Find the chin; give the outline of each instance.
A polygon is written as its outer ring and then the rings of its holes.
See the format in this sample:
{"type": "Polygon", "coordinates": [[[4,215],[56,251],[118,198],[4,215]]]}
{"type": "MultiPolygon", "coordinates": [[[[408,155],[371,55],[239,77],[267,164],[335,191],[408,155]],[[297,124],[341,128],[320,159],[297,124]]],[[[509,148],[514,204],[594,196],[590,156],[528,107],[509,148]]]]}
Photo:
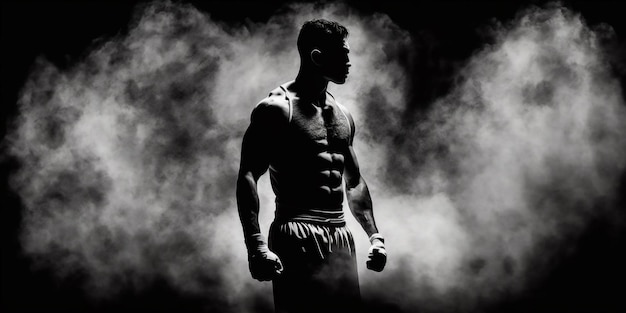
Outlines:
{"type": "Polygon", "coordinates": [[[341,77],[331,80],[331,81],[336,84],[344,84],[346,82],[347,78],[347,76],[343,76],[345,77],[341,77]]]}

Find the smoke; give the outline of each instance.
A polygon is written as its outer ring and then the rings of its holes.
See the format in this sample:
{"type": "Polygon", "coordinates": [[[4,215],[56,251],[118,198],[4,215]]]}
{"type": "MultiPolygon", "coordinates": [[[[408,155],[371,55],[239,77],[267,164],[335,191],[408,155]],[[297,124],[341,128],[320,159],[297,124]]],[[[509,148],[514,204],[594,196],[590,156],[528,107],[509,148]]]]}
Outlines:
{"type": "MultiPolygon", "coordinates": [[[[387,295],[408,312],[417,307],[424,311],[466,311],[519,294],[536,284],[557,262],[575,249],[576,239],[592,219],[614,217],[617,185],[626,165],[626,110],[618,81],[611,76],[600,41],[608,33],[591,30],[578,15],[556,4],[541,9],[532,8],[520,13],[516,19],[505,25],[497,24],[493,30],[494,42],[474,54],[459,75],[457,85],[449,95],[435,102],[425,116],[407,125],[392,111],[382,118],[397,122],[368,127],[370,132],[387,133],[403,139],[399,142],[383,140],[375,143],[383,145],[378,164],[396,164],[377,168],[383,172],[373,188],[377,217],[387,234],[390,257],[400,259],[390,264],[391,275],[365,281],[373,285],[385,281],[387,295]]],[[[359,152],[370,158],[369,147],[359,152]]],[[[375,125],[376,117],[372,117],[368,125],[375,125]]]]}
{"type": "MultiPolygon", "coordinates": [[[[60,279],[79,274],[94,298],[113,298],[123,290],[140,290],[161,279],[184,294],[210,294],[208,301],[222,312],[248,312],[271,304],[271,285],[250,278],[234,195],[241,140],[254,105],[278,85],[295,77],[299,63],[295,42],[299,28],[305,20],[320,17],[341,21],[350,31],[352,72],[345,86],[330,86],[330,91],[352,111],[358,128],[355,148],[374,201],[377,224],[385,236],[390,259],[386,271],[377,274],[364,269],[368,239],[351,216],[347,219],[356,239],[362,292],[366,301],[392,303],[401,311],[467,311],[523,291],[541,278],[555,260],[567,254],[589,221],[599,216],[609,216],[617,182],[626,165],[626,113],[618,81],[611,75],[597,36],[603,35],[589,28],[579,15],[559,6],[529,9],[507,25],[495,25],[494,42],[473,55],[459,76],[457,85],[449,95],[436,101],[424,115],[410,115],[411,74],[404,65],[413,55],[412,36],[383,14],[364,15],[345,5],[291,4],[263,23],[223,24],[190,5],[158,1],[141,7],[129,31],[94,47],[72,67],[63,71],[44,59],[38,59],[20,94],[19,116],[9,137],[10,153],[22,163],[11,183],[23,200],[22,246],[40,267],[52,268],[60,279]]],[[[266,232],[273,215],[273,197],[266,175],[260,181],[262,230],[266,232]]]]}

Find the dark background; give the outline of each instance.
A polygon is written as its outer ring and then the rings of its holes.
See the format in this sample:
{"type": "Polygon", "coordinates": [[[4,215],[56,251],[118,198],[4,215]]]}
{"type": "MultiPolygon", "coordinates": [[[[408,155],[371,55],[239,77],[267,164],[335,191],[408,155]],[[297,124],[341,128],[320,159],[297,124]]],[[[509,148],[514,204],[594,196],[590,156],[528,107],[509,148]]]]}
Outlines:
{"type": "MultiPolygon", "coordinates": [[[[2,137],[4,137],[16,112],[17,95],[36,57],[44,56],[61,68],[72,66],[91,45],[126,31],[136,5],[141,5],[142,1],[4,1],[2,5],[1,53],[2,137]]],[[[472,53],[487,42],[486,28],[495,20],[508,21],[520,10],[534,4],[541,5],[547,1],[388,1],[347,1],[354,7],[366,13],[375,11],[387,13],[396,23],[413,34],[416,44],[416,55],[408,64],[416,74],[413,78],[414,90],[411,103],[416,110],[425,108],[433,99],[446,93],[451,86],[454,73],[472,53]]],[[[119,297],[98,302],[88,301],[79,283],[80,277],[57,281],[45,270],[32,268],[30,260],[21,255],[18,238],[21,215],[19,198],[9,190],[8,177],[19,165],[14,159],[1,157],[2,191],[2,312],[46,312],[193,311],[212,310],[220,305],[209,297],[192,297],[178,293],[164,283],[156,283],[150,288],[139,293],[125,293],[119,297]]],[[[611,220],[594,220],[578,243],[576,253],[562,261],[543,282],[521,297],[512,297],[493,307],[488,308],[486,312],[626,312],[626,232],[609,227],[611,220]]],[[[581,14],[590,25],[605,23],[613,27],[617,36],[607,42],[613,49],[609,55],[615,73],[625,87],[626,19],[620,1],[560,1],[566,6],[581,14]]],[[[199,9],[210,13],[213,19],[238,22],[246,20],[263,22],[283,5],[285,1],[191,1],[199,9]]],[[[393,305],[371,303],[371,308],[379,308],[383,312],[393,312],[393,305]]],[[[619,217],[626,217],[624,196],[622,191],[619,217]]],[[[625,191],[626,180],[623,176],[620,190],[625,191]]]]}

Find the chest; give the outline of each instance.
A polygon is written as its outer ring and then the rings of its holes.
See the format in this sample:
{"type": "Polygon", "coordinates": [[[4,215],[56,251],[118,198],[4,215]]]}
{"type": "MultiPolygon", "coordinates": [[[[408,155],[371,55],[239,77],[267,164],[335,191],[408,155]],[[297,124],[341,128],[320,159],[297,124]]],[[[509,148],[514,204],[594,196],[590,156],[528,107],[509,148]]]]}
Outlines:
{"type": "Polygon", "coordinates": [[[310,104],[299,103],[295,102],[292,111],[292,118],[290,124],[290,131],[292,138],[292,143],[296,143],[302,148],[306,150],[312,149],[317,150],[333,150],[337,151],[342,150],[348,145],[350,134],[350,126],[347,117],[335,103],[327,102],[325,107],[321,108],[310,104]]]}

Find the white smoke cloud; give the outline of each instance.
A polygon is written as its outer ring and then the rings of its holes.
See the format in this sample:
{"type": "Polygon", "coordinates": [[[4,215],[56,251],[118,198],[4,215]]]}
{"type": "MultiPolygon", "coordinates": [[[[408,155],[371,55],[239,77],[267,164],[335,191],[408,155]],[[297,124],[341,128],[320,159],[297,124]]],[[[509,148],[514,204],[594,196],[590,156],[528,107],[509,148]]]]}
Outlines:
{"type": "MultiPolygon", "coordinates": [[[[339,21],[350,30],[352,69],[346,85],[329,87],[331,92],[352,111],[358,126],[355,147],[365,177],[371,189],[378,226],[387,239],[390,260],[383,274],[365,270],[366,236],[352,217],[347,218],[356,240],[363,296],[370,302],[392,303],[404,311],[472,310],[478,304],[495,302],[504,294],[522,292],[549,269],[549,261],[563,254],[554,247],[570,245],[592,217],[611,215],[610,204],[617,179],[626,165],[626,114],[617,81],[609,73],[597,36],[578,15],[557,6],[530,10],[496,32],[495,43],[474,54],[460,75],[459,84],[449,95],[435,102],[426,116],[405,124],[411,74],[401,65],[400,56],[412,54],[412,37],[384,14],[366,16],[345,5],[291,5],[265,22],[227,26],[190,5],[156,2],[145,7],[127,34],[122,34],[98,46],[68,70],[60,70],[45,60],[38,60],[20,95],[18,125],[10,137],[11,152],[23,164],[12,182],[24,204],[22,242],[26,254],[39,261],[39,265],[55,269],[61,279],[76,272],[86,275],[85,283],[94,297],[114,297],[123,290],[143,288],[162,278],[182,293],[211,294],[209,301],[224,303],[223,312],[247,312],[261,299],[262,304],[271,306],[271,285],[251,280],[234,195],[241,140],[253,106],[277,85],[296,77],[299,62],[295,45],[298,29],[305,20],[321,17],[339,21]],[[394,137],[403,138],[399,146],[394,137]]],[[[262,230],[267,231],[273,215],[273,197],[266,175],[260,180],[262,230]]]]}
{"type": "MultiPolygon", "coordinates": [[[[529,9],[513,21],[497,30],[494,44],[483,48],[471,58],[459,77],[459,83],[450,94],[434,103],[426,118],[415,123],[411,129],[397,129],[393,131],[406,134],[408,143],[383,156],[387,160],[416,154],[421,163],[409,165],[413,172],[408,181],[412,193],[387,194],[384,186],[374,185],[377,217],[390,238],[388,244],[392,261],[395,253],[409,260],[397,267],[390,263],[391,270],[407,271],[413,274],[404,287],[386,289],[407,312],[419,307],[422,311],[470,311],[483,304],[496,302],[507,295],[518,294],[538,283],[554,262],[574,248],[575,240],[593,218],[612,216],[618,181],[626,165],[626,111],[618,81],[611,76],[598,35],[587,26],[579,15],[557,5],[529,9]]],[[[408,175],[407,168],[389,169],[391,177],[408,175]]],[[[391,286],[396,276],[383,277],[391,286]]],[[[380,284],[380,279],[372,278],[365,283],[380,284]]],[[[363,149],[359,154],[372,157],[363,149]]]]}

